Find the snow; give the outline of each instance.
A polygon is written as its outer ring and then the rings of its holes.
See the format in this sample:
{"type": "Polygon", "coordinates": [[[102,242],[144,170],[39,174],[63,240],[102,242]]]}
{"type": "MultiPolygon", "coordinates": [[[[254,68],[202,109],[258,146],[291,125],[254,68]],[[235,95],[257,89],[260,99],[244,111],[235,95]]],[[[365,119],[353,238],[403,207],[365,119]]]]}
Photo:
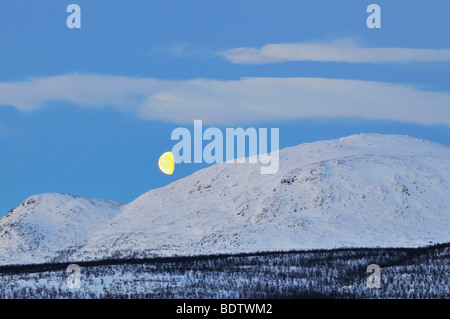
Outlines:
{"type": "Polygon", "coordinates": [[[34,265],[22,268],[19,272],[0,272],[0,298],[59,298],[113,298],[178,299],[201,298],[205,299],[228,298],[236,299],[297,298],[428,298],[449,299],[450,246],[446,244],[438,247],[411,249],[370,249],[336,250],[288,253],[271,253],[258,255],[200,258],[176,258],[162,262],[149,259],[138,262],[114,261],[118,264],[99,265],[95,262],[81,266],[80,289],[70,289],[67,284],[66,264],[56,265],[50,270],[34,265]],[[367,287],[367,266],[375,261],[381,265],[381,289],[371,289],[367,287]]]}
{"type": "Polygon", "coordinates": [[[156,255],[181,255],[343,247],[385,247],[418,246],[449,241],[450,217],[449,212],[450,148],[433,143],[404,136],[369,134],[362,134],[337,140],[312,143],[285,149],[280,152],[281,159],[279,173],[271,175],[261,175],[258,164],[218,164],[162,188],[150,191],[124,207],[108,226],[98,232],[91,238],[87,247],[94,250],[130,252],[146,250],[156,255]]]}
{"type": "Polygon", "coordinates": [[[19,264],[47,262],[58,257],[60,251],[79,248],[85,245],[89,237],[108,223],[119,211],[124,204],[119,202],[99,199],[82,198],[66,194],[43,194],[30,197],[0,220],[0,264],[19,264]]]}
{"type": "Polygon", "coordinates": [[[99,202],[80,198],[51,200],[36,206],[28,204],[0,220],[0,263],[18,263],[39,262],[56,257],[55,251],[65,250],[69,247],[77,247],[71,256],[72,261],[118,257],[191,255],[282,250],[348,247],[413,247],[450,241],[450,195],[450,147],[406,136],[371,134],[359,134],[335,140],[310,143],[280,150],[280,169],[275,175],[261,175],[259,164],[222,163],[206,168],[162,188],[152,190],[126,205],[109,201],[99,202]],[[83,208],[79,214],[70,209],[78,206],[83,208]]]}

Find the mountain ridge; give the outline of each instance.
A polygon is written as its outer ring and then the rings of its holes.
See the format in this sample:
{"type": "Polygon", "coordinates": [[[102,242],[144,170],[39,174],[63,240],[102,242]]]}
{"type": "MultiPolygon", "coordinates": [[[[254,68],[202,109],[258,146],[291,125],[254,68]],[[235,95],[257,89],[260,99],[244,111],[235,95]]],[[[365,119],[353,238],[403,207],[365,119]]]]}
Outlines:
{"type": "MultiPolygon", "coordinates": [[[[73,250],[58,256],[74,260],[93,260],[105,258],[150,257],[163,256],[240,253],[276,250],[327,249],[343,247],[414,247],[450,241],[449,193],[450,187],[450,148],[428,141],[398,135],[360,134],[335,140],[314,142],[286,148],[280,151],[280,171],[271,175],[259,175],[259,164],[216,164],[163,187],[149,191],[128,204],[111,204],[110,218],[88,234],[73,250]]],[[[0,250],[9,243],[2,236],[2,226],[10,216],[0,219],[0,250]]],[[[11,262],[1,253],[0,264],[11,262]]],[[[40,260],[48,260],[44,253],[40,260]]],[[[28,256],[27,260],[37,258],[28,256]]]]}

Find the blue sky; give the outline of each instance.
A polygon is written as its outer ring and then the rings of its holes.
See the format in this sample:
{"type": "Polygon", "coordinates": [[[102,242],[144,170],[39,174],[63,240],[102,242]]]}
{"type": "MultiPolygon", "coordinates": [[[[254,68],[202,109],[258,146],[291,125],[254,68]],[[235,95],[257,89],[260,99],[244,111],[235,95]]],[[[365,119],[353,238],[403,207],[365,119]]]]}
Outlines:
{"type": "Polygon", "coordinates": [[[191,128],[195,118],[204,119],[205,123],[223,128],[230,126],[280,127],[280,148],[302,143],[366,132],[405,134],[430,140],[450,146],[450,18],[450,7],[446,1],[241,1],[167,1],[107,1],[1,0],[0,5],[0,216],[34,193],[64,192],[82,196],[116,199],[128,202],[150,189],[167,184],[206,166],[202,164],[179,164],[172,176],[163,175],[156,166],[158,157],[174,145],[170,138],[171,131],[180,125],[191,128]],[[368,29],[366,8],[371,2],[381,6],[381,29],[368,29]],[[66,7],[74,2],[81,7],[81,29],[68,29],[66,7]]]}

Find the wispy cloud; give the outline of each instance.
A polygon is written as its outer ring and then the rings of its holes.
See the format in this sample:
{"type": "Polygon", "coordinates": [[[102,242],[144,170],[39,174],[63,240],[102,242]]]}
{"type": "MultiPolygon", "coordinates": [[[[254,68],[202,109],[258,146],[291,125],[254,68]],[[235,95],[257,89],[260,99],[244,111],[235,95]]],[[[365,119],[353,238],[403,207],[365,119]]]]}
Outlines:
{"type": "Polygon", "coordinates": [[[12,82],[0,83],[0,105],[11,105],[23,111],[32,110],[43,106],[50,101],[64,101],[74,103],[81,106],[94,107],[111,106],[124,109],[135,108],[139,106],[143,99],[157,90],[161,88],[162,81],[150,79],[121,77],[117,76],[91,75],[78,75],[74,74],[41,78],[35,78],[21,82],[12,82]]]}
{"type": "Polygon", "coordinates": [[[17,136],[17,135],[22,133],[22,132],[21,128],[17,127],[18,126],[2,125],[0,123],[0,138],[7,138],[11,136],[17,136]]]}
{"type": "Polygon", "coordinates": [[[326,43],[315,42],[309,43],[292,43],[268,44],[260,48],[236,48],[223,52],[219,53],[232,63],[239,64],[256,64],[275,63],[291,61],[311,61],[334,62],[363,63],[377,63],[410,62],[414,61],[419,62],[450,61],[450,49],[424,49],[402,48],[367,48],[359,46],[351,39],[326,43]]]}
{"type": "Polygon", "coordinates": [[[181,43],[177,43],[168,45],[158,45],[149,50],[149,55],[162,56],[170,56],[180,58],[206,57],[215,55],[207,50],[202,50],[184,42],[181,43]]]}
{"type": "Polygon", "coordinates": [[[145,78],[135,78],[95,75],[75,75],[36,78],[21,82],[0,83],[0,105],[11,105],[25,112],[45,106],[49,101],[63,101],[86,107],[100,107],[109,106],[124,110],[131,110],[141,118],[160,120],[176,123],[191,123],[195,119],[200,119],[209,124],[237,125],[271,120],[348,117],[404,121],[426,124],[450,124],[450,93],[427,91],[405,85],[377,82],[337,79],[313,78],[244,78],[233,81],[223,81],[207,79],[197,79],[181,81],[167,81],[145,78]]]}

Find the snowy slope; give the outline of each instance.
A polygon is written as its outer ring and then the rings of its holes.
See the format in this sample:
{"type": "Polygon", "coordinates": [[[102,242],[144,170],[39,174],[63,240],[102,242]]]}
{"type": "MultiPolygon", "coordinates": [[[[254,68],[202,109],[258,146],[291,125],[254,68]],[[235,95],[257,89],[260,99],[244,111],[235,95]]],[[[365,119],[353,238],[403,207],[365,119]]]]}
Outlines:
{"type": "Polygon", "coordinates": [[[280,150],[280,170],[274,175],[261,175],[259,164],[216,164],[161,188],[150,191],[127,205],[110,201],[85,199],[58,194],[49,194],[32,197],[0,220],[0,264],[40,262],[68,258],[75,260],[98,259],[113,257],[140,257],[247,252],[280,250],[349,247],[380,247],[419,246],[450,241],[450,147],[405,136],[369,134],[361,134],[335,140],[304,144],[280,150]],[[68,257],[70,248],[73,254],[68,257]]]}
{"type": "Polygon", "coordinates": [[[181,255],[343,247],[384,247],[417,246],[450,241],[450,148],[426,141],[404,136],[369,134],[361,134],[336,140],[311,143],[285,149],[280,152],[280,168],[277,174],[261,176],[258,164],[219,164],[202,170],[162,188],[150,191],[124,207],[110,224],[93,235],[85,249],[75,255],[79,258],[100,258],[104,256],[131,256],[133,252],[146,251],[146,255],[181,255]]]}
{"type": "Polygon", "coordinates": [[[11,264],[38,263],[53,260],[59,260],[63,251],[80,248],[86,244],[88,238],[95,232],[106,225],[119,211],[124,203],[99,199],[88,199],[65,194],[44,194],[30,197],[0,220],[0,264],[11,264]]]}

